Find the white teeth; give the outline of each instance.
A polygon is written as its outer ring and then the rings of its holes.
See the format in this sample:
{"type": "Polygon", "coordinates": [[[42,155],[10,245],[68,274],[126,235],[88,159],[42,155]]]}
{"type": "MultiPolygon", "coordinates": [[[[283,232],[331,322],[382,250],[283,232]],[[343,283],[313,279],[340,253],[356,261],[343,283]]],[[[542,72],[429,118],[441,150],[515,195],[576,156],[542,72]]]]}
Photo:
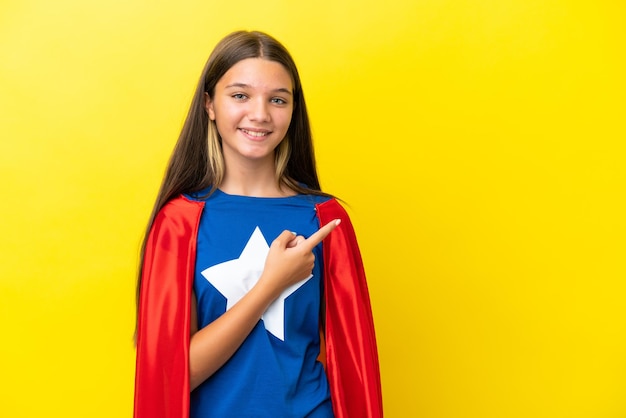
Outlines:
{"type": "Polygon", "coordinates": [[[243,132],[251,136],[258,137],[266,136],[267,134],[267,132],[256,132],[245,130],[242,129],[243,132]]]}

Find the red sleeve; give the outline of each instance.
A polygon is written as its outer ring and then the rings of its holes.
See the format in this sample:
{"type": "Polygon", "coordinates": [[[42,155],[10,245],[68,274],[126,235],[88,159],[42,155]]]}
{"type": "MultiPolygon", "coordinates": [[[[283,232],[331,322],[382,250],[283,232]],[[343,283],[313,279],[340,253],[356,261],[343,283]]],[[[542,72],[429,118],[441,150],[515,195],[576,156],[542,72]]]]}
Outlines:
{"type": "Polygon", "coordinates": [[[189,371],[188,363],[190,320],[190,298],[194,269],[198,226],[203,204],[180,197],[171,201],[159,212],[150,231],[145,250],[139,301],[137,332],[137,346],[134,413],[134,418],[183,418],[189,415],[189,371]]]}
{"type": "Polygon", "coordinates": [[[374,327],[369,295],[362,261],[353,227],[346,212],[334,198],[316,206],[320,224],[324,225],[334,219],[341,219],[341,223],[323,242],[325,300],[326,310],[326,350],[327,372],[330,384],[333,407],[336,418],[348,418],[361,417],[378,418],[383,416],[381,383],[374,327]]]}

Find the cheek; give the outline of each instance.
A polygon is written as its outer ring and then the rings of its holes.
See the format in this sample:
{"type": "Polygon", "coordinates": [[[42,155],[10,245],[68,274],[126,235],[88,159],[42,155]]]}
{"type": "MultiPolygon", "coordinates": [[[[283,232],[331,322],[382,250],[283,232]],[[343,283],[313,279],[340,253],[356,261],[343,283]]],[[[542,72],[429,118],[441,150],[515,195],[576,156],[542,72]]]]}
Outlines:
{"type": "Polygon", "coordinates": [[[283,125],[285,130],[287,130],[289,128],[292,118],[292,112],[285,112],[285,114],[282,114],[280,117],[280,121],[281,125],[283,125]]]}
{"type": "Polygon", "coordinates": [[[224,127],[237,125],[244,115],[244,111],[236,106],[221,105],[214,109],[215,120],[218,126],[224,127]]]}

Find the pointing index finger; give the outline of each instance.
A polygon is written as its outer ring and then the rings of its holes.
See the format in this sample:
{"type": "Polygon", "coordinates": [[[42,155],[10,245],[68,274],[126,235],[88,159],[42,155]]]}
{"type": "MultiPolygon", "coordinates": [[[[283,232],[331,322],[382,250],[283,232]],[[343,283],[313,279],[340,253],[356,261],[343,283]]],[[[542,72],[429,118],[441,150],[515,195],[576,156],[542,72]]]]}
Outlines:
{"type": "Polygon", "coordinates": [[[341,221],[340,219],[336,219],[329,222],[314,233],[307,239],[306,238],[305,243],[309,246],[311,250],[325,238],[325,237],[329,235],[331,231],[339,225],[341,221]]]}

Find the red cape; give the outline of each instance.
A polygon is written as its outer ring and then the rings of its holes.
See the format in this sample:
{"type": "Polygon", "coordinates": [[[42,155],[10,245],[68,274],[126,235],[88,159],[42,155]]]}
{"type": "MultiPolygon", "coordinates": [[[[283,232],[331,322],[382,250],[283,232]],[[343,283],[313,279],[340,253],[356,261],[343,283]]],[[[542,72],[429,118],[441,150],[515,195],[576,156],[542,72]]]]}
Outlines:
{"type": "MultiPolygon", "coordinates": [[[[150,232],[145,250],[139,301],[134,418],[187,418],[189,414],[189,380],[190,298],[194,274],[197,233],[204,202],[190,200],[182,196],[167,203],[157,216],[150,232]]],[[[323,242],[325,301],[326,314],[325,347],[326,370],[330,385],[333,408],[336,418],[383,417],[382,397],[377,350],[369,296],[363,266],[354,231],[347,213],[334,198],[316,206],[320,226],[334,219],[341,219],[341,223],[323,242]]]]}

